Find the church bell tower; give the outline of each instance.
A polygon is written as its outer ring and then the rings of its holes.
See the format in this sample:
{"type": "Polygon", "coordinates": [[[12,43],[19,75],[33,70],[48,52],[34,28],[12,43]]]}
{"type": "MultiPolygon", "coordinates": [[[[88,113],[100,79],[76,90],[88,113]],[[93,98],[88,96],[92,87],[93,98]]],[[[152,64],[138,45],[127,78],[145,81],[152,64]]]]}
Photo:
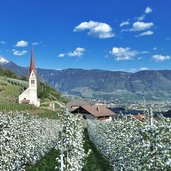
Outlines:
{"type": "Polygon", "coordinates": [[[34,52],[32,47],[31,59],[30,63],[29,76],[29,88],[30,100],[30,104],[36,104],[37,100],[37,81],[36,70],[34,60],[34,52]]]}
{"type": "Polygon", "coordinates": [[[33,49],[32,47],[31,58],[29,72],[29,86],[26,90],[25,89],[23,93],[19,95],[19,103],[33,104],[34,105],[38,107],[40,106],[40,99],[37,98],[37,78],[36,69],[34,61],[34,54],[33,49]]]}

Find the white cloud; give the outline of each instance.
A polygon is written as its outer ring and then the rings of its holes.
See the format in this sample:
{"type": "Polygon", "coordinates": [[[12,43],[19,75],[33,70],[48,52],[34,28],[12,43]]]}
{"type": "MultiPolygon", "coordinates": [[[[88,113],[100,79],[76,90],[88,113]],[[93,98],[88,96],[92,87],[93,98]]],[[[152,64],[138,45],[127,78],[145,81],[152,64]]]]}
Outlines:
{"type": "Polygon", "coordinates": [[[130,50],[132,49],[128,47],[125,48],[121,47],[113,47],[112,51],[110,52],[115,58],[115,59],[119,61],[120,60],[129,60],[134,59],[132,58],[139,54],[139,52],[134,50],[130,50]]]}
{"type": "Polygon", "coordinates": [[[147,7],[144,12],[145,13],[136,19],[139,21],[141,21],[145,19],[147,14],[152,12],[152,9],[149,7],[147,7]]]}
{"type": "Polygon", "coordinates": [[[16,47],[24,47],[28,46],[28,42],[23,40],[20,41],[19,40],[16,44],[16,47]]]}
{"type": "Polygon", "coordinates": [[[33,42],[32,45],[35,46],[39,44],[38,42],[33,42]]]}
{"type": "Polygon", "coordinates": [[[142,32],[142,33],[136,36],[137,37],[145,36],[149,36],[154,34],[154,32],[149,30],[149,31],[142,32]]]}
{"type": "Polygon", "coordinates": [[[23,56],[28,53],[27,52],[26,50],[19,51],[15,49],[12,50],[13,54],[14,55],[19,56],[23,56]]]}
{"type": "Polygon", "coordinates": [[[6,44],[6,42],[4,41],[0,41],[0,44],[6,44]]]}
{"type": "Polygon", "coordinates": [[[79,47],[77,48],[72,52],[67,53],[68,56],[73,56],[80,57],[84,54],[85,50],[86,49],[82,48],[79,47]]]}
{"type": "Polygon", "coordinates": [[[145,10],[146,15],[147,14],[152,12],[152,9],[149,7],[148,6],[145,10]]]}
{"type": "Polygon", "coordinates": [[[131,31],[135,31],[133,32],[139,31],[143,31],[149,29],[154,26],[153,22],[149,22],[149,23],[137,21],[138,22],[134,22],[133,25],[132,29],[129,30],[131,31]]]}
{"type": "Polygon", "coordinates": [[[138,70],[144,71],[142,70],[148,70],[148,68],[146,67],[142,67],[138,70]]]}
{"type": "Polygon", "coordinates": [[[139,21],[141,21],[145,19],[146,15],[142,15],[136,19],[139,21]]]}
{"type": "Polygon", "coordinates": [[[122,27],[130,24],[129,21],[125,21],[120,23],[120,27],[122,27]]]}
{"type": "Polygon", "coordinates": [[[65,56],[65,55],[66,54],[62,53],[58,55],[58,57],[62,57],[61,58],[65,56]]]}
{"type": "Polygon", "coordinates": [[[169,56],[157,55],[153,55],[152,58],[155,62],[160,62],[165,61],[171,59],[171,57],[169,56]]]}
{"type": "Polygon", "coordinates": [[[115,36],[113,32],[112,33],[112,29],[111,26],[105,23],[98,22],[92,21],[88,21],[90,22],[83,22],[79,24],[79,25],[74,28],[74,32],[82,31],[87,30],[89,30],[88,35],[102,39],[110,38],[115,36]]]}

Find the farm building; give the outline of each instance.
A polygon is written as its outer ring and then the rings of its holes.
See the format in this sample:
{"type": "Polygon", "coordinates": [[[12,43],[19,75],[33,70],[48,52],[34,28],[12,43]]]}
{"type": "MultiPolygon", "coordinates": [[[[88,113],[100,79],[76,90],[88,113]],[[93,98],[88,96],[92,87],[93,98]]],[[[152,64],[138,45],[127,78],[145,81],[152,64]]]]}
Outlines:
{"type": "Polygon", "coordinates": [[[83,118],[86,119],[91,119],[96,120],[94,119],[101,120],[112,120],[112,116],[113,118],[115,114],[112,111],[108,109],[103,105],[96,105],[90,106],[92,105],[89,105],[85,106],[80,106],[74,110],[70,112],[74,114],[79,114],[83,115],[83,118]]]}
{"type": "Polygon", "coordinates": [[[88,106],[92,105],[88,102],[82,99],[77,100],[79,99],[75,100],[73,100],[70,102],[66,104],[66,108],[67,108],[69,112],[71,112],[76,109],[80,107],[81,106],[88,106]]]}

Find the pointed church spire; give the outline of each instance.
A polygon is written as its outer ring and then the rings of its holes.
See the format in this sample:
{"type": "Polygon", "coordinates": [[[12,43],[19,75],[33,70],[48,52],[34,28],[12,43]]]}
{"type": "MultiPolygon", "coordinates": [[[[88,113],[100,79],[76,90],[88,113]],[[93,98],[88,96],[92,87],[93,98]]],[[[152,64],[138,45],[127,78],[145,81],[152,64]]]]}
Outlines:
{"type": "Polygon", "coordinates": [[[31,59],[30,64],[29,77],[31,73],[33,70],[36,75],[36,70],[34,60],[34,51],[32,46],[31,59]]]}

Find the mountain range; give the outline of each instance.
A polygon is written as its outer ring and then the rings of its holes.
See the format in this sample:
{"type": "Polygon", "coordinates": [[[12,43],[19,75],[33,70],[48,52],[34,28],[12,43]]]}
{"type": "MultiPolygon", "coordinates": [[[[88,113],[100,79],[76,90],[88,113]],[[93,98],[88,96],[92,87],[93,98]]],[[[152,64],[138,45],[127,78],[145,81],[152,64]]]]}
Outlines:
{"type": "MultiPolygon", "coordinates": [[[[74,69],[53,70],[43,69],[37,69],[37,72],[40,79],[46,82],[57,90],[67,95],[71,95],[78,96],[86,98],[101,98],[109,100],[118,100],[126,102],[127,101],[140,101],[144,99],[148,101],[160,101],[171,100],[171,70],[146,70],[133,73],[118,71],[109,71],[93,69],[94,70],[74,69]]],[[[28,75],[28,67],[23,67],[19,66],[3,57],[0,57],[0,66],[4,68],[9,69],[19,75],[26,76],[28,75]]]]}

